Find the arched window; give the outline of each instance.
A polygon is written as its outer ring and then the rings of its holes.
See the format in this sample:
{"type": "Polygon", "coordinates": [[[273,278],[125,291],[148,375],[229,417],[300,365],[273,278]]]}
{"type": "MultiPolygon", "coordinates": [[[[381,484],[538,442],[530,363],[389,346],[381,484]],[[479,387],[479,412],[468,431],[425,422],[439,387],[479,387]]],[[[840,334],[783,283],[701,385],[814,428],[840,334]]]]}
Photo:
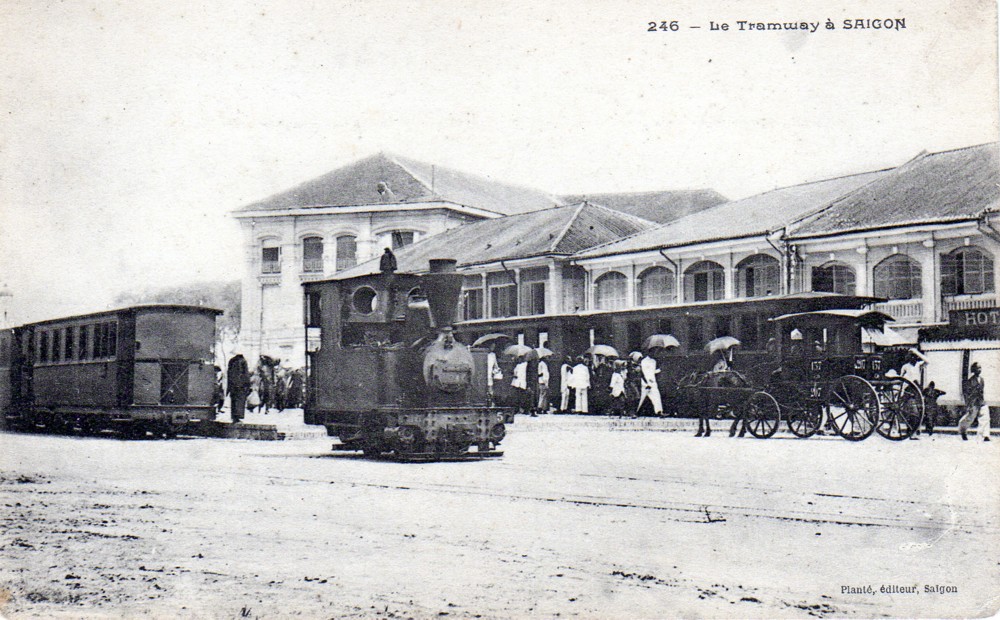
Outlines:
{"type": "Polygon", "coordinates": [[[989,293],[994,291],[994,269],[992,256],[978,247],[971,246],[959,248],[941,257],[942,283],[942,295],[955,295],[989,293]]]}
{"type": "Polygon", "coordinates": [[[627,279],[625,275],[619,272],[611,271],[600,276],[595,282],[595,304],[596,308],[602,310],[621,309],[626,307],[626,299],[627,279]]]}
{"type": "Polygon", "coordinates": [[[303,239],[303,272],[323,272],[323,239],[320,237],[308,237],[303,239]]]}
{"type": "Polygon", "coordinates": [[[853,268],[840,263],[831,262],[818,267],[812,267],[812,290],[816,292],[827,292],[848,295],[855,295],[855,274],[853,268]]]}
{"type": "Polygon", "coordinates": [[[725,293],[725,272],[722,266],[712,261],[701,261],[686,269],[684,276],[684,298],[685,302],[719,300],[724,299],[725,293]]]}
{"type": "Polygon", "coordinates": [[[912,299],[921,297],[922,293],[921,280],[921,269],[917,262],[905,255],[895,254],[883,260],[873,268],[874,296],[890,299],[912,299]]]}
{"type": "Polygon", "coordinates": [[[356,237],[348,235],[343,235],[336,238],[336,270],[339,271],[355,266],[357,262],[357,248],[356,237]]]}
{"type": "Polygon", "coordinates": [[[674,272],[667,268],[660,266],[655,266],[642,271],[638,277],[638,305],[642,306],[667,304],[673,302],[675,298],[675,281],[674,272]]]}
{"type": "Polygon", "coordinates": [[[737,297],[761,297],[780,293],[780,264],[778,260],[766,254],[755,254],[737,264],[737,297]]]}

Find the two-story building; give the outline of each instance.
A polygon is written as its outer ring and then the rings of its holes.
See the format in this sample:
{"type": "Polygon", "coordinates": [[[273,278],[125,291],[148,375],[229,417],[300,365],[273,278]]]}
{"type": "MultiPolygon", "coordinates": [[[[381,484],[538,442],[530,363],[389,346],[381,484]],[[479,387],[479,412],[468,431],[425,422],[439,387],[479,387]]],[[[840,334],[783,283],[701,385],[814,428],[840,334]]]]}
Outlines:
{"type": "MultiPolygon", "coordinates": [[[[654,221],[641,220],[643,228],[722,203],[726,198],[711,190],[697,190],[602,194],[617,207],[595,217],[590,209],[561,209],[567,198],[381,152],[233,212],[242,229],[244,250],[240,349],[252,360],[263,352],[301,365],[304,359],[301,282],[328,278],[380,255],[385,247],[397,251],[417,242],[472,223],[529,214],[526,220],[516,219],[499,226],[511,229],[504,238],[494,240],[494,248],[509,246],[517,256],[530,244],[524,239],[540,229],[560,242],[550,247],[552,256],[562,256],[630,234],[638,230],[624,222],[639,221],[631,212],[650,212],[654,221]],[[578,228],[585,222],[598,228],[593,244],[579,243],[578,228]]],[[[492,275],[484,291],[484,313],[507,315],[503,304],[519,307],[527,301],[513,301],[492,275]]],[[[531,271],[525,262],[524,278],[542,278],[542,271],[531,271]]],[[[532,256],[539,268],[550,264],[532,256]]],[[[536,301],[541,284],[534,285],[536,301]]]]}

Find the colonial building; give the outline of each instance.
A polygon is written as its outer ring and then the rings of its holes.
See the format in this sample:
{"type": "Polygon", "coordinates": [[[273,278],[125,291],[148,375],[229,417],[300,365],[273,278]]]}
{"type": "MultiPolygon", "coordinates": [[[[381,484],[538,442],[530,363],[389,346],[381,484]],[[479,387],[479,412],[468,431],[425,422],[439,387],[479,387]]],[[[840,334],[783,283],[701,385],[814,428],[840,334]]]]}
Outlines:
{"type": "MultiPolygon", "coordinates": [[[[252,359],[262,352],[300,364],[304,355],[301,282],[327,278],[380,255],[385,247],[398,251],[415,242],[470,223],[548,210],[566,204],[566,200],[537,190],[516,186],[382,152],[336,170],[291,189],[239,209],[233,214],[241,226],[245,251],[242,282],[241,350],[252,359]]],[[[725,198],[710,189],[675,192],[653,192],[601,195],[614,202],[620,211],[606,210],[605,217],[592,217],[590,207],[577,214],[577,226],[585,220],[600,228],[603,220],[639,221],[627,213],[649,211],[656,221],[642,220],[642,228],[724,202],[725,198]]],[[[577,213],[569,209],[543,215],[532,215],[552,238],[560,237],[562,245],[553,246],[553,255],[565,255],[593,245],[573,244],[578,235],[567,214],[577,213]]],[[[513,247],[515,254],[526,247],[525,238],[536,224],[524,224],[493,243],[513,247]]],[[[602,243],[636,232],[634,227],[611,228],[594,234],[602,243]]]]}
{"type": "MultiPolygon", "coordinates": [[[[996,143],[919,156],[898,167],[786,187],[690,213],[658,225],[608,216],[615,211],[589,203],[466,226],[399,252],[402,270],[423,271],[429,258],[453,257],[466,275],[462,326],[477,331],[506,331],[535,346],[545,341],[562,352],[579,352],[596,338],[632,350],[646,335],[671,327],[681,339],[702,339],[685,325],[664,326],[655,311],[688,304],[720,305],[737,311],[739,301],[759,298],[839,293],[887,299],[877,307],[896,318],[892,332],[871,335],[876,343],[917,344],[921,328],[927,335],[920,344],[929,354],[928,378],[950,393],[941,402],[958,403],[960,379],[972,361],[979,361],[989,376],[1000,376],[1000,308],[995,258],[1000,250],[1000,159],[996,143]],[[555,316],[580,316],[580,321],[559,321],[575,331],[557,334],[549,328],[555,316]],[[974,330],[954,324],[972,321],[974,330]],[[568,243],[582,232],[580,244],[568,243]]],[[[760,333],[761,325],[742,324],[763,319],[734,312],[711,330],[739,336],[760,333]]],[[[1000,405],[1000,380],[987,385],[988,401],[1000,405]]],[[[371,262],[343,275],[372,272],[378,266],[371,262]]]]}

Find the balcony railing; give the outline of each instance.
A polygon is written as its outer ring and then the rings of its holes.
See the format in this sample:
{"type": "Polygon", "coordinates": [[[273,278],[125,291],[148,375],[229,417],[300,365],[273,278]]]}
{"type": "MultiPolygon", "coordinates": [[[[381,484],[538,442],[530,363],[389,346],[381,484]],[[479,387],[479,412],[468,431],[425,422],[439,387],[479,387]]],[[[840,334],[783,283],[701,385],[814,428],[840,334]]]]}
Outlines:
{"type": "Polygon", "coordinates": [[[920,300],[894,300],[884,303],[876,304],[875,309],[891,316],[897,321],[903,323],[913,323],[920,322],[923,317],[923,302],[920,300]]]}
{"type": "Polygon", "coordinates": [[[948,312],[953,311],[976,310],[994,308],[998,307],[998,299],[996,294],[988,293],[989,294],[967,295],[944,297],[942,305],[942,320],[948,320],[948,312]]]}
{"type": "Polygon", "coordinates": [[[281,268],[280,261],[262,261],[261,273],[266,274],[278,274],[281,272],[281,268]]]}
{"type": "Polygon", "coordinates": [[[303,259],[303,271],[308,273],[323,272],[323,258],[311,258],[309,259],[303,259]]]}

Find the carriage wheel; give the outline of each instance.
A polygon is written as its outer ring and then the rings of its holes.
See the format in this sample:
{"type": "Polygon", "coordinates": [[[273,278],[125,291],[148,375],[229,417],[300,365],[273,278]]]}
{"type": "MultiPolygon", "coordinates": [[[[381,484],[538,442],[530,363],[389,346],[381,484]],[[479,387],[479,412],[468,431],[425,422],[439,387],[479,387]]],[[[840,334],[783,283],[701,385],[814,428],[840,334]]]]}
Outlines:
{"type": "Polygon", "coordinates": [[[827,404],[829,418],[839,434],[846,439],[852,441],[864,440],[874,432],[879,415],[879,402],[878,395],[872,385],[863,378],[853,375],[846,375],[838,379],[831,387],[828,393],[827,404]]]}
{"type": "Polygon", "coordinates": [[[923,419],[924,411],[924,401],[922,393],[914,383],[904,378],[897,378],[882,386],[880,393],[881,399],[881,415],[876,430],[881,436],[891,440],[898,441],[908,439],[918,430],[923,419]]]}
{"type": "Polygon", "coordinates": [[[745,412],[745,419],[746,427],[755,438],[770,438],[775,434],[780,422],[780,407],[775,398],[766,392],[754,392],[748,401],[745,412]]]}
{"type": "Polygon", "coordinates": [[[788,415],[787,424],[790,431],[799,438],[807,438],[813,436],[819,429],[821,425],[823,415],[822,406],[815,402],[806,401],[805,403],[797,404],[793,407],[788,415]]]}

